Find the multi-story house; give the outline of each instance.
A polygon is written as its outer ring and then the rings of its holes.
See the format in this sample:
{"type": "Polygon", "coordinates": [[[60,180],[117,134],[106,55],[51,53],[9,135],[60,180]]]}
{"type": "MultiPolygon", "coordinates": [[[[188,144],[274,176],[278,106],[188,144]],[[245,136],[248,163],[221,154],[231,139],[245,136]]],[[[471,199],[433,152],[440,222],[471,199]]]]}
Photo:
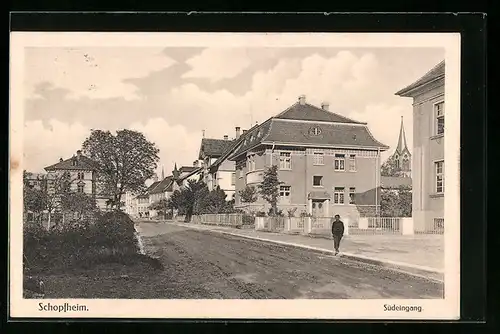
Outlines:
{"type": "Polygon", "coordinates": [[[279,114],[250,129],[230,154],[229,159],[236,162],[236,187],[235,206],[249,210],[268,210],[269,206],[260,196],[255,203],[242,203],[239,192],[247,186],[256,186],[262,181],[265,169],[273,165],[278,165],[278,178],[282,182],[279,188],[279,208],[285,212],[289,210],[298,210],[318,217],[339,214],[347,219],[355,219],[361,215],[375,215],[379,207],[380,195],[378,191],[380,184],[380,153],[389,148],[376,140],[370,132],[366,123],[356,121],[329,111],[328,103],[323,103],[320,108],[306,102],[305,96],[300,96],[297,102],[279,114]]]}
{"type": "Polygon", "coordinates": [[[83,155],[79,149],[75,155],[69,159],[63,160],[61,157],[59,162],[44,169],[47,171],[47,190],[54,193],[56,184],[61,178],[64,175],[68,175],[70,183],[70,190],[87,194],[94,196],[98,207],[102,210],[106,210],[108,207],[107,202],[110,197],[105,195],[99,186],[97,180],[96,163],[91,159],[83,155]]]}
{"type": "MultiPolygon", "coordinates": [[[[234,145],[236,139],[230,140],[228,135],[225,135],[223,140],[215,139],[203,138],[200,146],[199,155],[199,160],[203,161],[202,164],[203,165],[202,176],[203,180],[207,185],[210,191],[218,186],[225,191],[229,198],[234,192],[235,185],[233,184],[235,169],[234,162],[229,161],[213,166],[214,163],[226,153],[228,149],[234,145]]],[[[237,128],[237,135],[238,137],[239,128],[237,128]]]]}
{"type": "Polygon", "coordinates": [[[413,99],[413,142],[412,185],[413,191],[412,210],[415,232],[421,232],[444,228],[444,222],[444,145],[445,103],[444,99],[445,85],[445,62],[442,61],[418,80],[397,92],[396,95],[403,97],[409,97],[413,99]]]}
{"type": "Polygon", "coordinates": [[[141,218],[144,218],[149,216],[149,196],[146,194],[148,193],[144,193],[137,196],[136,195],[137,211],[137,216],[141,218]]]}
{"type": "Polygon", "coordinates": [[[124,203],[124,207],[125,213],[126,213],[131,216],[136,216],[138,215],[137,208],[137,195],[129,191],[122,195],[122,202],[124,203]]]}

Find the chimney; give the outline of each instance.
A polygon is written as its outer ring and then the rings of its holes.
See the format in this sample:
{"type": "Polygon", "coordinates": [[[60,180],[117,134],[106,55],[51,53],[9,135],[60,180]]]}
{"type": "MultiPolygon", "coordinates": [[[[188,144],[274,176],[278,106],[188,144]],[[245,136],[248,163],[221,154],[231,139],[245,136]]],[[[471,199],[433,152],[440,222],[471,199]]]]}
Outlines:
{"type": "Polygon", "coordinates": [[[236,138],[237,140],[240,136],[240,127],[235,127],[236,133],[236,138]]]}
{"type": "Polygon", "coordinates": [[[63,162],[63,159],[62,156],[59,160],[59,162],[63,162]]]}
{"type": "Polygon", "coordinates": [[[322,109],[328,111],[329,109],[329,103],[327,102],[322,102],[321,107],[322,109]]]}
{"type": "Polygon", "coordinates": [[[200,161],[196,160],[194,161],[193,162],[193,167],[198,167],[199,166],[199,162],[200,161]]]}
{"type": "Polygon", "coordinates": [[[81,150],[77,150],[77,155],[79,158],[82,154],[81,150]]]}
{"type": "Polygon", "coordinates": [[[244,135],[247,131],[248,130],[242,130],[242,132],[244,135]]]}
{"type": "Polygon", "coordinates": [[[305,105],[306,101],[306,96],[304,95],[300,95],[298,99],[300,104],[303,105],[305,105]]]}
{"type": "Polygon", "coordinates": [[[224,135],[224,140],[228,140],[228,135],[224,135]]]}

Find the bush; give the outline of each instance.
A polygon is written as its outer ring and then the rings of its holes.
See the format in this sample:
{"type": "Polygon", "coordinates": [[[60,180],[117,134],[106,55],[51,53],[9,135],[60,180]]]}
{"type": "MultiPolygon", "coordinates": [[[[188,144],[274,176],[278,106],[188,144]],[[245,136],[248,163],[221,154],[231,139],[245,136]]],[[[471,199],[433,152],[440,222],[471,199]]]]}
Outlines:
{"type": "Polygon", "coordinates": [[[254,225],[255,223],[255,217],[251,215],[245,214],[242,217],[242,221],[243,225],[254,225]]]}
{"type": "Polygon", "coordinates": [[[38,272],[76,268],[85,268],[100,263],[123,262],[125,258],[135,255],[139,251],[135,234],[134,222],[124,213],[120,212],[109,212],[99,216],[96,223],[82,222],[78,224],[66,224],[58,228],[48,231],[38,225],[26,225],[24,229],[24,241],[23,248],[25,264],[25,269],[32,272],[38,272]]]}

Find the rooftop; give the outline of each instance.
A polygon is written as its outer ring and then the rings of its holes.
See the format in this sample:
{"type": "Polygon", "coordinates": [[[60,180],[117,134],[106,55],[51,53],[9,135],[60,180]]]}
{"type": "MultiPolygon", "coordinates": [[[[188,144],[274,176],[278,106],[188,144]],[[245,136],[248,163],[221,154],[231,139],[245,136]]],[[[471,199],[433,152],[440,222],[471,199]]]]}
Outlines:
{"type": "Polygon", "coordinates": [[[217,139],[203,138],[201,144],[199,154],[199,159],[203,159],[202,152],[206,156],[208,156],[216,158],[221,156],[232,144],[235,140],[223,139],[217,139]]]}
{"type": "Polygon", "coordinates": [[[435,80],[442,78],[445,74],[445,61],[443,60],[435,66],[424,75],[420,78],[411,84],[395,93],[395,95],[406,97],[411,97],[412,93],[415,89],[420,87],[435,80]]]}
{"type": "Polygon", "coordinates": [[[81,154],[81,151],[77,151],[77,154],[70,158],[65,160],[61,158],[59,162],[44,168],[46,171],[61,170],[95,170],[97,167],[97,163],[91,159],[81,154]]]}

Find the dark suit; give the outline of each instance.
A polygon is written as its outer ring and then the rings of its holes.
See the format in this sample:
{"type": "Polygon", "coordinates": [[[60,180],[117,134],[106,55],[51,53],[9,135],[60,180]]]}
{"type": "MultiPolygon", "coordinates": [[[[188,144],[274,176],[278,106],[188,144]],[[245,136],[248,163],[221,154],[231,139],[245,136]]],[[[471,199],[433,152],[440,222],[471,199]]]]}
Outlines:
{"type": "Polygon", "coordinates": [[[342,239],[344,232],[344,225],[342,221],[335,221],[333,218],[332,223],[332,232],[334,243],[334,248],[336,252],[338,252],[341,239],[342,239]]]}

